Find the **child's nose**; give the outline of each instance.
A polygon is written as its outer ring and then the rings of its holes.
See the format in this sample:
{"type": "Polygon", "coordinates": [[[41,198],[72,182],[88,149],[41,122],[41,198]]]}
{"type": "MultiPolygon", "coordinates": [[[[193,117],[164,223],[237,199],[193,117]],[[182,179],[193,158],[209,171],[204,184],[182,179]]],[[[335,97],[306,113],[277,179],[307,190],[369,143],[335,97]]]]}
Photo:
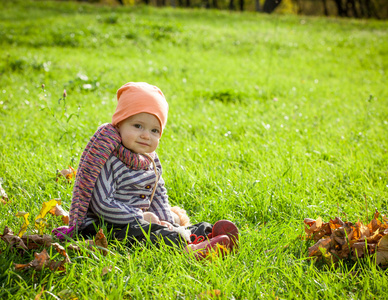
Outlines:
{"type": "Polygon", "coordinates": [[[149,139],[150,135],[148,131],[149,130],[146,130],[142,131],[142,138],[147,139],[149,139]]]}

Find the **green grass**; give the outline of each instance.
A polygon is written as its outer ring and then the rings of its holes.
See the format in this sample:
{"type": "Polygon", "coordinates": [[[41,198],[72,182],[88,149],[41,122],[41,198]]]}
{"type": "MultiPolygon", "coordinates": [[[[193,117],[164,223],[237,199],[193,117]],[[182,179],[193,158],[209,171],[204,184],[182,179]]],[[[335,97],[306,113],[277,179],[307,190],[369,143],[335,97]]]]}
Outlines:
{"type": "MultiPolygon", "coordinates": [[[[126,81],[144,81],[160,86],[170,105],[169,119],[158,150],[171,203],[186,208],[194,222],[230,219],[241,229],[240,250],[237,254],[209,263],[191,261],[176,251],[146,247],[126,248],[118,242],[110,244],[111,255],[71,254],[72,264],[67,265],[67,274],[14,270],[12,263],[25,263],[33,260],[33,252],[21,256],[0,242],[0,299],[32,299],[44,288],[42,299],[71,299],[74,295],[81,299],[194,299],[207,290],[220,289],[222,299],[301,299],[333,298],[358,299],[387,298],[388,272],[375,266],[372,258],[355,262],[347,261],[335,268],[317,265],[306,259],[309,242],[302,240],[304,217],[321,217],[326,221],[337,216],[350,221],[371,219],[375,208],[387,214],[388,194],[388,99],[387,76],[388,54],[388,23],[383,21],[366,21],[197,10],[91,6],[72,2],[12,1],[1,0],[0,5],[0,177],[10,200],[9,205],[0,205],[0,233],[7,225],[17,233],[23,222],[14,215],[19,211],[31,212],[31,222],[44,201],[60,197],[66,210],[70,206],[72,186],[55,180],[56,170],[77,165],[84,146],[99,124],[109,122],[115,107],[115,92],[126,81]],[[113,265],[113,271],[102,277],[102,268],[113,265]],[[61,100],[64,88],[69,96],[61,100]],[[368,206],[367,217],[364,196],[368,206]]],[[[48,216],[49,228],[60,225],[60,220],[48,216]]]]}

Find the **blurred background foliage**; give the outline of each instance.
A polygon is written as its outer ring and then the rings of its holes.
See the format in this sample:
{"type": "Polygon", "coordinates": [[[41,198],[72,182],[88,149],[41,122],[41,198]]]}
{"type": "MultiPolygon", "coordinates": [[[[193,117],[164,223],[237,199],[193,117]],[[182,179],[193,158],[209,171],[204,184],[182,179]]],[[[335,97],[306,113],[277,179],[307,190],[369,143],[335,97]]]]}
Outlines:
{"type": "Polygon", "coordinates": [[[216,9],[242,11],[252,11],[268,13],[276,12],[279,13],[287,13],[303,15],[319,15],[358,18],[365,18],[388,19],[388,0],[77,0],[83,2],[107,4],[110,5],[149,5],[161,7],[166,6],[195,8],[216,9]]]}

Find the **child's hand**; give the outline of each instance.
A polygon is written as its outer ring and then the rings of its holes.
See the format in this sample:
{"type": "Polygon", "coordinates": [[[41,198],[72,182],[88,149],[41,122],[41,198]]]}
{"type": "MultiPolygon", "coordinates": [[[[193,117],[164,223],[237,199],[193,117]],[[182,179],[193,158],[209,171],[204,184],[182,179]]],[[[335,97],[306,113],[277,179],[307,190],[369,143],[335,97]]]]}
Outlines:
{"type": "Polygon", "coordinates": [[[166,221],[161,221],[160,224],[164,226],[168,227],[169,230],[173,230],[173,228],[174,230],[173,225],[166,221]]]}

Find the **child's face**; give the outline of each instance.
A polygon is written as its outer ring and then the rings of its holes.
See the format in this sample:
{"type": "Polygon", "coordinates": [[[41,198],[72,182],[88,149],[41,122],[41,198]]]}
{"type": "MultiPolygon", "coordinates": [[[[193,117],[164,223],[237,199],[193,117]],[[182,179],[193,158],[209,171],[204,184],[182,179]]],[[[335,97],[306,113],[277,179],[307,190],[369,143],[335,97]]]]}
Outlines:
{"type": "Polygon", "coordinates": [[[140,113],[126,119],[118,124],[118,130],[120,134],[122,140],[122,144],[127,148],[136,153],[151,153],[156,150],[161,136],[161,131],[160,124],[157,118],[153,115],[146,113],[140,113]]]}

